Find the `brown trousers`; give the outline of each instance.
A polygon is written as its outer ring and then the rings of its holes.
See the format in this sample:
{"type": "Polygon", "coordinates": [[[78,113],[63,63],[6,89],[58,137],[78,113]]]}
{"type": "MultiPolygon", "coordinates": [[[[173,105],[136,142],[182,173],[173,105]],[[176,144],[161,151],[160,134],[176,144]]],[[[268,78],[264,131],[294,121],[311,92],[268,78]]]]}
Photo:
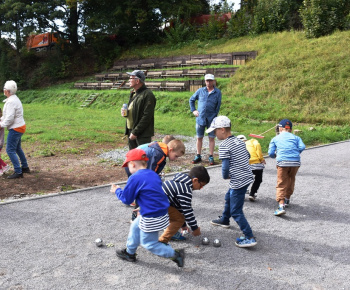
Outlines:
{"type": "Polygon", "coordinates": [[[286,199],[284,198],[290,199],[290,198],[294,191],[295,183],[295,177],[299,168],[300,167],[281,167],[277,166],[277,175],[276,198],[277,202],[281,202],[279,201],[286,199]]]}
{"type": "Polygon", "coordinates": [[[184,215],[181,213],[175,208],[171,206],[168,208],[169,220],[170,224],[169,225],[164,231],[162,235],[159,237],[159,241],[165,243],[169,243],[170,240],[183,225],[185,221],[184,215]]]}

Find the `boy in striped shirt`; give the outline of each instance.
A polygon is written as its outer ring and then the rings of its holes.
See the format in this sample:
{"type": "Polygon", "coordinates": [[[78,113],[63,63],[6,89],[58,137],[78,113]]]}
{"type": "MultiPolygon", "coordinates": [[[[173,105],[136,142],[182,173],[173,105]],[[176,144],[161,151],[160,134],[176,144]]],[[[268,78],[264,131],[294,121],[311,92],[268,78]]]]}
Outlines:
{"type": "Polygon", "coordinates": [[[276,200],[279,204],[278,209],[274,213],[275,216],[286,214],[285,207],[289,205],[290,198],[294,191],[295,181],[295,177],[300,166],[300,153],[305,149],[305,145],[300,137],[291,133],[292,127],[292,122],[287,119],[282,119],[278,125],[280,134],[275,137],[270,141],[268,153],[271,158],[276,158],[277,164],[277,177],[276,196],[276,200]]]}
{"type": "Polygon", "coordinates": [[[181,239],[178,236],[176,240],[186,240],[178,231],[181,228],[188,231],[189,230],[188,226],[191,228],[193,236],[199,236],[201,232],[193,212],[192,203],[192,190],[200,190],[211,180],[207,170],[204,166],[195,166],[190,170],[188,174],[180,173],[176,174],[172,180],[165,181],[162,186],[164,191],[167,196],[170,203],[170,206],[168,210],[169,216],[170,224],[158,240],[164,243],[168,243],[172,238],[174,241],[174,235],[178,234],[183,238],[181,239]]]}
{"type": "Polygon", "coordinates": [[[211,220],[211,224],[226,228],[230,228],[230,216],[234,219],[242,231],[244,236],[236,239],[235,245],[239,247],[251,247],[256,245],[257,243],[250,226],[244,215],[243,210],[245,195],[248,187],[253,181],[253,175],[249,163],[250,155],[244,143],[236,137],[231,134],[231,123],[229,118],[225,116],[217,116],[212,122],[210,127],[207,131],[211,132],[214,131],[217,138],[222,141],[219,147],[219,157],[222,161],[222,175],[224,179],[230,179],[229,189],[225,196],[225,204],[222,216],[215,220],[211,220]]]}
{"type": "Polygon", "coordinates": [[[124,204],[129,204],[136,200],[140,207],[140,215],[135,219],[131,225],[127,241],[126,248],[121,250],[117,250],[116,253],[119,258],[132,262],[136,262],[136,251],[139,245],[159,256],[172,259],[180,267],[184,267],[184,250],[175,250],[170,246],[158,241],[159,231],[167,228],[169,224],[169,217],[168,213],[169,201],[162,189],[162,183],[157,173],[147,168],[147,163],[148,159],[144,150],[140,149],[132,149],[126,155],[126,159],[123,164],[123,167],[128,167],[132,175],[129,178],[123,190],[117,185],[112,185],[110,191],[115,194],[124,204]]]}

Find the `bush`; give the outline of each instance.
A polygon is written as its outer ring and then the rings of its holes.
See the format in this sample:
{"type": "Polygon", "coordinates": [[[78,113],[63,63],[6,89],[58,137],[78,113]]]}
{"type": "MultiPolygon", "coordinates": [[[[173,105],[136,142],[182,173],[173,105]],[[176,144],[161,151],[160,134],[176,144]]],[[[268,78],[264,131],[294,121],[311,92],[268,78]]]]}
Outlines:
{"type": "Polygon", "coordinates": [[[226,23],[224,23],[219,19],[221,15],[216,15],[212,14],[209,19],[208,23],[204,23],[199,29],[197,35],[198,33],[198,38],[201,40],[213,40],[222,38],[225,32],[226,27],[226,23]]]}
{"type": "Polygon", "coordinates": [[[349,22],[350,4],[348,0],[304,0],[302,8],[300,10],[302,21],[305,31],[307,38],[315,38],[326,35],[330,34],[337,29],[343,30],[349,28],[349,22]]]}
{"type": "Polygon", "coordinates": [[[235,38],[247,35],[250,33],[252,24],[252,16],[246,11],[246,7],[236,12],[235,14],[230,20],[227,24],[227,29],[226,36],[229,38],[235,38]]]}
{"type": "Polygon", "coordinates": [[[292,21],[291,18],[293,14],[292,11],[292,1],[286,0],[260,0],[258,4],[255,9],[253,27],[252,29],[255,34],[260,34],[264,32],[279,32],[290,29],[292,21]]]}
{"type": "Polygon", "coordinates": [[[176,20],[171,27],[165,29],[164,32],[169,43],[171,45],[175,46],[186,42],[193,39],[193,29],[191,25],[187,23],[183,22],[178,18],[176,20]]]}

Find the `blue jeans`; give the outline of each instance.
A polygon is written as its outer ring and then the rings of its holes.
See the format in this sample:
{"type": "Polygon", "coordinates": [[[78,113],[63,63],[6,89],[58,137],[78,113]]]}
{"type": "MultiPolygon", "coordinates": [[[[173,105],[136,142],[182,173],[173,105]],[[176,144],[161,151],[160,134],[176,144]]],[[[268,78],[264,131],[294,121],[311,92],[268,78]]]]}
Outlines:
{"type": "Polygon", "coordinates": [[[23,134],[12,129],[10,129],[7,138],[6,151],[14,167],[15,173],[20,174],[22,173],[22,167],[27,168],[28,166],[26,158],[24,153],[21,147],[21,138],[23,134]]]}
{"type": "Polygon", "coordinates": [[[135,254],[137,249],[140,244],[147,250],[156,255],[167,258],[171,258],[175,256],[175,252],[171,246],[158,241],[158,237],[159,233],[158,231],[154,232],[144,232],[139,229],[139,223],[141,216],[138,216],[131,224],[129,233],[126,246],[128,254],[135,254]]]}
{"type": "MultiPolygon", "coordinates": [[[[196,132],[197,138],[202,138],[204,137],[205,129],[210,127],[211,124],[207,122],[207,125],[205,126],[200,125],[196,123],[196,132]]],[[[213,130],[212,132],[208,133],[208,137],[213,138],[215,138],[215,134],[213,130]]]]}
{"type": "Polygon", "coordinates": [[[243,233],[244,233],[245,237],[250,238],[254,237],[253,233],[249,224],[244,215],[243,210],[244,201],[246,192],[249,185],[243,187],[238,189],[229,189],[225,196],[225,205],[224,210],[222,216],[223,222],[229,222],[231,215],[239,226],[243,233]]]}

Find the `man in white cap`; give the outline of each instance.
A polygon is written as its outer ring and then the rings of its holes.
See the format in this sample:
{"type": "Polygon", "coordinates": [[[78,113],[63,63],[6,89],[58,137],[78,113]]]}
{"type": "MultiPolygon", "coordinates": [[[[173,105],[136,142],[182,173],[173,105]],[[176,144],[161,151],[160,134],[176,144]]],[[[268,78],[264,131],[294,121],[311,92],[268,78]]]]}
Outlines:
{"type": "MultiPolygon", "coordinates": [[[[193,94],[189,100],[190,109],[194,116],[196,116],[196,127],[197,143],[196,145],[197,153],[195,157],[192,162],[194,164],[201,162],[202,158],[201,154],[205,129],[210,127],[210,125],[214,118],[218,115],[220,108],[222,95],[220,90],[214,86],[215,78],[213,74],[206,74],[205,79],[206,87],[200,88],[193,94]],[[198,101],[197,110],[195,106],[196,101],[198,101]]],[[[209,164],[212,165],[214,164],[214,159],[213,155],[215,146],[215,134],[212,132],[208,133],[209,141],[209,164]]]]}
{"type": "Polygon", "coordinates": [[[25,155],[21,147],[21,138],[26,130],[26,125],[23,116],[23,108],[22,104],[20,100],[16,95],[17,89],[17,85],[15,81],[11,80],[5,83],[3,90],[4,94],[7,98],[4,101],[5,103],[3,111],[3,115],[0,120],[0,128],[7,128],[9,132],[8,133],[7,138],[6,151],[14,167],[14,174],[7,177],[9,179],[22,178],[24,173],[29,173],[30,171],[25,155]]]}
{"type": "Polygon", "coordinates": [[[145,76],[142,70],[135,70],[132,72],[126,72],[129,76],[129,86],[133,89],[131,92],[126,113],[122,107],[121,111],[121,115],[126,118],[126,124],[125,133],[128,137],[129,150],[136,148],[140,145],[150,143],[151,139],[154,134],[154,112],[156,104],[156,99],[152,91],[145,86],[145,76]]]}

